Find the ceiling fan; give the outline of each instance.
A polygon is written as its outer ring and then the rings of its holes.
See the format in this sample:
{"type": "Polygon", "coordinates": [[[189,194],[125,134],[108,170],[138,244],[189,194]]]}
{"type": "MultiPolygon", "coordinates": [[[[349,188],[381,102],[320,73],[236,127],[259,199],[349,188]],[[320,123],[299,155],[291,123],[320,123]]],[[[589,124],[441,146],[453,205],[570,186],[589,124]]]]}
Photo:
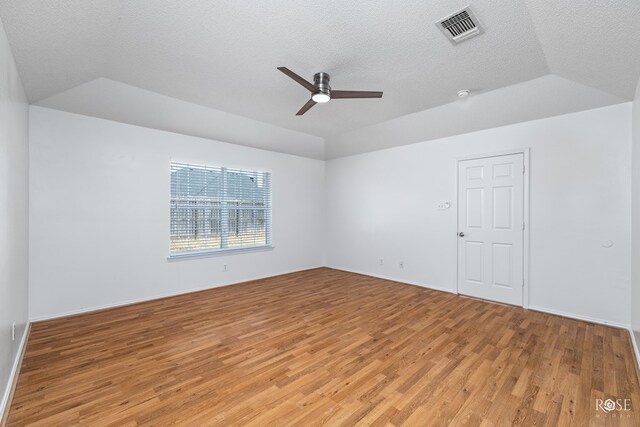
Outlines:
{"type": "Polygon", "coordinates": [[[325,103],[332,99],[374,98],[382,98],[383,92],[376,91],[360,91],[332,90],[329,84],[330,77],[328,73],[320,72],[315,74],[313,84],[303,78],[285,67],[278,67],[279,70],[297,82],[311,92],[311,98],[295,115],[302,115],[317,103],[325,103]]]}

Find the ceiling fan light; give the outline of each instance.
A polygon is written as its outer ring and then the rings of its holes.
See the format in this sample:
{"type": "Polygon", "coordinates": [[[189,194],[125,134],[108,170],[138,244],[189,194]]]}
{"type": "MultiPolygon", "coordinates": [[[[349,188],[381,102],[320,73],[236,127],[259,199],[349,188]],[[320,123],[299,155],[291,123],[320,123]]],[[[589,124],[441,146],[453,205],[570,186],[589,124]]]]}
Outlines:
{"type": "Polygon", "coordinates": [[[320,93],[314,93],[312,96],[312,100],[317,103],[325,103],[329,101],[330,100],[330,96],[328,94],[319,92],[320,93]]]}

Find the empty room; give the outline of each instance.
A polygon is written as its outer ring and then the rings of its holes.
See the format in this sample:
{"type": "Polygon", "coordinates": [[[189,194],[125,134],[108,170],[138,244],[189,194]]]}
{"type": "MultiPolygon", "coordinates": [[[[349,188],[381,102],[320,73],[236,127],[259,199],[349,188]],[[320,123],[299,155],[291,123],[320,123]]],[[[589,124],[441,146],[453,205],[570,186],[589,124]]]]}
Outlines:
{"type": "Polygon", "coordinates": [[[0,426],[640,426],[640,0],[373,0],[282,1],[180,0],[0,0],[0,426]]]}

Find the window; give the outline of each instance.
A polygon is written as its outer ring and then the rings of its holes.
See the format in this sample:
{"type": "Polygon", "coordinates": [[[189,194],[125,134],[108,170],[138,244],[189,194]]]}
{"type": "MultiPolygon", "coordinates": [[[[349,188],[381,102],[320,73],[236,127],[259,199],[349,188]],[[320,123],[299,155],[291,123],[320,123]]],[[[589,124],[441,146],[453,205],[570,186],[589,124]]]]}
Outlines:
{"type": "Polygon", "coordinates": [[[271,246],[271,173],[254,171],[171,162],[170,232],[171,236],[170,251],[171,255],[194,254],[249,248],[271,246]]]}

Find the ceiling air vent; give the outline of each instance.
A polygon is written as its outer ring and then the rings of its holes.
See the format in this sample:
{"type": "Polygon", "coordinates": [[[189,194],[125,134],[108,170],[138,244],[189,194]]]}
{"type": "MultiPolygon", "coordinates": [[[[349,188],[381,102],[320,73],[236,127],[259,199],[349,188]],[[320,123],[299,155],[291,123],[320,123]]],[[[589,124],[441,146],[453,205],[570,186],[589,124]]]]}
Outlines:
{"type": "Polygon", "coordinates": [[[482,31],[477,19],[469,7],[467,7],[444,18],[438,22],[436,24],[445,35],[453,44],[457,44],[472,37],[479,35],[482,31]]]}

